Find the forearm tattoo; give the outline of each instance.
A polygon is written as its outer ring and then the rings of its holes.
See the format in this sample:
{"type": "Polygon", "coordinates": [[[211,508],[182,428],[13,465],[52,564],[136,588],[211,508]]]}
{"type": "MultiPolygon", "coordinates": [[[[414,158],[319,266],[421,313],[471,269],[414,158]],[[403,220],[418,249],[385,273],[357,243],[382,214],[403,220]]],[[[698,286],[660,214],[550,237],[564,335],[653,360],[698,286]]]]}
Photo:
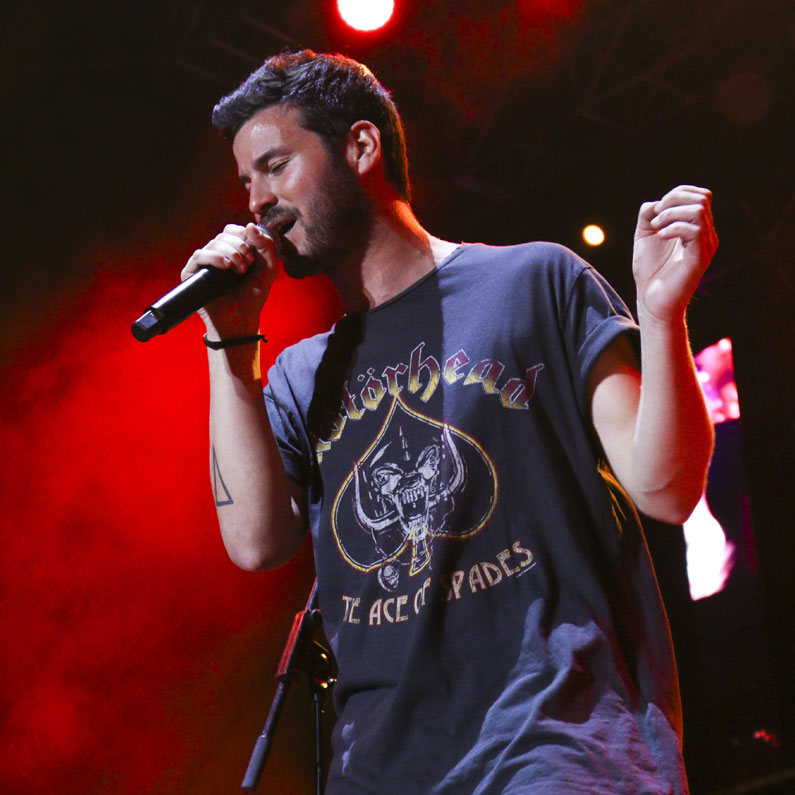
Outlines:
{"type": "Polygon", "coordinates": [[[211,448],[211,456],[212,486],[216,507],[220,507],[233,504],[234,502],[221,474],[216,455],[214,444],[211,448]]]}

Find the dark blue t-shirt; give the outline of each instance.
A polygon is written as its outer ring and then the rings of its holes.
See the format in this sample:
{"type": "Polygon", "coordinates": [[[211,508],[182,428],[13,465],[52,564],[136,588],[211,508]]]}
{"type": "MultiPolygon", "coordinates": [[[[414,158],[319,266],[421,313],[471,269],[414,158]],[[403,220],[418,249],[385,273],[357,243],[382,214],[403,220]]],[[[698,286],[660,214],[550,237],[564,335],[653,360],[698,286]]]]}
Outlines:
{"type": "Polygon", "coordinates": [[[346,316],[330,331],[286,349],[270,371],[265,401],[289,476],[306,489],[324,626],[341,670],[334,695],[338,715],[328,793],[633,793],[686,792],[679,740],[681,725],[676,677],[667,624],[637,516],[605,463],[589,419],[586,382],[597,357],[621,334],[637,335],[637,327],[620,299],[595,270],[560,245],[538,243],[513,247],[461,246],[434,271],[391,300],[363,314],[346,316]]]}

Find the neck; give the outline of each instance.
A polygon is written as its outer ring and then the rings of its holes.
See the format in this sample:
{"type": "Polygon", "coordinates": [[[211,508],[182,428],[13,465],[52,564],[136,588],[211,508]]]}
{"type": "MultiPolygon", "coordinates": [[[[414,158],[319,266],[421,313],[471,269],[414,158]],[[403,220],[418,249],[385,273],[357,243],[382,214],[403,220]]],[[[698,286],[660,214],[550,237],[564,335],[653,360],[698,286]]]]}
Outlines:
{"type": "Polygon", "coordinates": [[[406,202],[394,200],[379,207],[374,213],[368,241],[364,252],[357,260],[329,274],[340,296],[346,312],[365,311],[389,300],[430,272],[455,249],[456,245],[431,236],[420,224],[406,202]]]}

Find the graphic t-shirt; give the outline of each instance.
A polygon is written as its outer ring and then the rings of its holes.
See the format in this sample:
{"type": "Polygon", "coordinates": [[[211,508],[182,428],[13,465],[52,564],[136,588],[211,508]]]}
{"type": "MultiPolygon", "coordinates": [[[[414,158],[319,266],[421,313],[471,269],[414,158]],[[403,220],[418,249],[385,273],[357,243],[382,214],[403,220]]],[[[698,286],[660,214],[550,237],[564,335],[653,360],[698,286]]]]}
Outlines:
{"type": "Polygon", "coordinates": [[[686,792],[679,742],[681,723],[675,672],[667,623],[636,513],[608,469],[589,420],[587,381],[596,359],[621,334],[638,335],[627,307],[597,272],[562,246],[534,243],[516,247],[461,246],[432,272],[391,300],[367,312],[342,318],[330,332],[308,339],[284,351],[270,371],[265,401],[289,477],[306,489],[324,627],[340,667],[334,698],[338,713],[328,793],[611,793],[686,792]]]}

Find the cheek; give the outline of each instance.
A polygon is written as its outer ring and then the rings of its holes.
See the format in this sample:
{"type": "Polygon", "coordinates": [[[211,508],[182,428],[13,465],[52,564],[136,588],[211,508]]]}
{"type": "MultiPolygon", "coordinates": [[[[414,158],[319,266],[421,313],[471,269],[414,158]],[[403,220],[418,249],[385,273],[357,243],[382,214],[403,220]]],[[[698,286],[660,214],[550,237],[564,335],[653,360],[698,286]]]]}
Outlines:
{"type": "Polygon", "coordinates": [[[309,210],[313,207],[316,202],[315,193],[315,186],[312,180],[303,175],[297,175],[284,182],[280,190],[280,201],[287,209],[294,210],[302,217],[309,210]]]}

